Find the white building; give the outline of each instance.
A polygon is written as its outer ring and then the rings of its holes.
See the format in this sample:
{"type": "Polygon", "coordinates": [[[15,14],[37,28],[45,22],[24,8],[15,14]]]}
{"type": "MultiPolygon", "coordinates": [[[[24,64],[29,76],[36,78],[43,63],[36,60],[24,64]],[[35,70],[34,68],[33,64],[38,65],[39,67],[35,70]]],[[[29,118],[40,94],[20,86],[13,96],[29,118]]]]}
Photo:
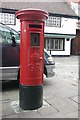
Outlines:
{"type": "Polygon", "coordinates": [[[78,18],[76,26],[76,39],[75,37],[72,41],[72,53],[71,51],[72,55],[80,55],[80,1],[78,0],[75,1],[68,1],[68,3],[69,5],[78,16],[78,18]]]}
{"type": "Polygon", "coordinates": [[[46,45],[44,45],[47,50],[53,55],[64,55],[69,56],[71,51],[71,39],[75,37],[76,35],[76,24],[78,17],[76,14],[69,6],[66,2],[46,2],[48,3],[44,2],[39,2],[31,3],[33,2],[25,3],[17,3],[11,4],[13,3],[6,3],[6,1],[3,5],[3,11],[2,16],[1,18],[3,23],[5,23],[9,22],[9,18],[11,23],[12,20],[12,24],[14,25],[9,25],[10,23],[8,23],[8,25],[13,28],[19,31],[20,31],[20,24],[18,19],[15,19],[15,11],[20,9],[27,8],[36,8],[45,10],[49,12],[49,16],[47,22],[46,20],[45,29],[45,35],[44,33],[45,38],[44,40],[45,44],[46,45]],[[3,14],[5,14],[6,12],[6,18],[3,14]],[[9,9],[6,9],[6,5],[7,7],[9,9]],[[9,15],[12,14],[12,16],[9,15]]]}
{"type": "Polygon", "coordinates": [[[66,18],[62,17],[60,21],[58,19],[58,22],[61,22],[60,26],[56,27],[50,27],[46,26],[45,29],[45,46],[47,50],[50,50],[52,55],[70,55],[71,43],[71,39],[75,37],[76,33],[76,20],[71,18],[66,18]]]}
{"type": "Polygon", "coordinates": [[[75,2],[74,1],[72,2],[68,2],[68,3],[73,10],[79,17],[77,23],[77,28],[75,29],[80,29],[80,2],[79,1],[75,2]]]}

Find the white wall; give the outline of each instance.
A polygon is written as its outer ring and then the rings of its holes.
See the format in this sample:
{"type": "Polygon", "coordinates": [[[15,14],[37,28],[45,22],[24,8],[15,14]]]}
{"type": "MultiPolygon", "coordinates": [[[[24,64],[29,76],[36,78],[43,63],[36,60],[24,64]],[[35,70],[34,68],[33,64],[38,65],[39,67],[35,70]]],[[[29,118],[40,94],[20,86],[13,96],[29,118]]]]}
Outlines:
{"type": "Polygon", "coordinates": [[[46,27],[45,25],[45,33],[55,33],[68,34],[76,34],[76,24],[77,20],[76,19],[66,18],[62,18],[61,24],[61,28],[55,27],[46,27]]]}
{"type": "MultiPolygon", "coordinates": [[[[66,18],[62,18],[61,24],[61,28],[51,27],[45,27],[45,33],[56,33],[61,34],[59,33],[64,34],[75,34],[76,36],[76,25],[77,19],[66,18]]],[[[51,54],[54,55],[70,55],[71,47],[71,39],[68,41],[67,42],[65,37],[65,50],[63,51],[51,51],[51,54]]]]}
{"type": "Polygon", "coordinates": [[[16,19],[16,25],[7,25],[10,27],[16,30],[16,31],[20,31],[20,20],[18,19],[16,19]]]}
{"type": "Polygon", "coordinates": [[[78,16],[78,3],[72,2],[71,3],[71,7],[78,16]]]}
{"type": "MultiPolygon", "coordinates": [[[[74,12],[79,16],[80,16],[80,4],[79,4],[76,2],[70,2],[70,5],[74,12]]],[[[78,25],[76,25],[76,28],[79,29],[78,25]]],[[[78,20],[77,21],[78,23],[78,20]]]]}
{"type": "MultiPolygon", "coordinates": [[[[45,33],[55,33],[68,34],[76,34],[76,24],[77,20],[76,19],[66,18],[62,18],[61,24],[61,28],[55,27],[46,27],[45,25],[45,33]]],[[[20,22],[19,21],[21,20],[17,19],[16,20],[16,25],[7,25],[14,29],[18,31],[20,31],[20,22]]]]}

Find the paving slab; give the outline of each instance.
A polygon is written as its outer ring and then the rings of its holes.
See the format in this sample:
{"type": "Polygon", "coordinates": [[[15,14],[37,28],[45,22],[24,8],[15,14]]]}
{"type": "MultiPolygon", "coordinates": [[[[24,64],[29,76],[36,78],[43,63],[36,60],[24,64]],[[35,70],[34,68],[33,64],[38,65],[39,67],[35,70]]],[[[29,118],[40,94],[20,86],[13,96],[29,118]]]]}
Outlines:
{"type": "Polygon", "coordinates": [[[10,103],[8,102],[4,103],[3,102],[2,109],[2,117],[6,117],[6,116],[15,114],[14,110],[10,107],[10,103]]]}
{"type": "Polygon", "coordinates": [[[49,106],[47,107],[45,107],[38,109],[38,113],[39,112],[41,116],[45,116],[45,118],[47,114],[49,114],[53,113],[51,114],[59,112],[54,108],[55,107],[49,106]]]}
{"type": "Polygon", "coordinates": [[[46,115],[44,115],[43,113],[42,118],[66,118],[66,116],[59,112],[54,113],[56,112],[52,113],[53,112],[50,113],[46,115]]]}
{"type": "Polygon", "coordinates": [[[74,111],[76,112],[72,112],[70,113],[65,115],[67,119],[68,118],[78,118],[78,111],[74,111]]]}
{"type": "Polygon", "coordinates": [[[65,98],[56,97],[58,98],[50,99],[47,100],[48,102],[49,103],[54,107],[60,112],[64,114],[64,115],[75,111],[78,111],[77,103],[76,105],[74,102],[73,106],[71,103],[70,105],[71,101],[69,102],[66,97],[66,100],[65,98]],[[74,103],[75,104],[75,108],[74,105],[74,103]]]}
{"type": "Polygon", "coordinates": [[[18,87],[11,88],[14,85],[11,86],[7,84],[7,85],[5,86],[10,87],[10,89],[5,89],[2,94],[3,94],[2,101],[2,109],[3,107],[2,113],[4,114],[2,114],[4,118],[76,118],[78,117],[78,113],[80,109],[80,104],[79,97],[80,99],[79,87],[78,87],[80,83],[78,80],[78,57],[76,56],[72,56],[68,57],[54,57],[55,65],[56,65],[54,71],[56,72],[54,77],[50,78],[45,78],[43,89],[43,97],[44,103],[43,107],[40,108],[36,110],[28,111],[20,109],[18,101],[19,97],[19,92],[18,87]]]}
{"type": "Polygon", "coordinates": [[[75,102],[80,104],[80,101],[78,101],[78,96],[73,96],[69,98],[75,102]]]}
{"type": "MultiPolygon", "coordinates": [[[[8,115],[8,116],[6,116],[6,118],[41,118],[41,115],[38,112],[35,111],[29,111],[29,112],[21,112],[21,113],[18,113],[13,115],[8,115]]],[[[5,117],[4,118],[5,118],[5,117]]]]}

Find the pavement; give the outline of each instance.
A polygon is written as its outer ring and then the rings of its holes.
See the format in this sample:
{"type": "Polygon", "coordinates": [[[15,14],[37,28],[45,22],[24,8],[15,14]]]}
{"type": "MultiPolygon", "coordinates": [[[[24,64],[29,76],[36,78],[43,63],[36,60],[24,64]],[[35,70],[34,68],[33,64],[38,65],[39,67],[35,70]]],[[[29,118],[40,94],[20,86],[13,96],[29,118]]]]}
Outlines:
{"type": "Polygon", "coordinates": [[[55,76],[51,78],[48,78],[44,77],[43,94],[43,105],[41,108],[34,110],[22,110],[19,106],[19,92],[18,87],[11,87],[11,85],[8,86],[8,83],[7,84],[8,87],[2,91],[2,100],[0,100],[0,105],[2,102],[2,118],[78,118],[78,111],[80,111],[80,101],[78,101],[80,94],[78,91],[78,86],[80,85],[79,74],[79,62],[78,64],[79,59],[78,56],[72,56],[68,57],[54,57],[55,65],[55,70],[54,68],[55,74],[55,76]]]}

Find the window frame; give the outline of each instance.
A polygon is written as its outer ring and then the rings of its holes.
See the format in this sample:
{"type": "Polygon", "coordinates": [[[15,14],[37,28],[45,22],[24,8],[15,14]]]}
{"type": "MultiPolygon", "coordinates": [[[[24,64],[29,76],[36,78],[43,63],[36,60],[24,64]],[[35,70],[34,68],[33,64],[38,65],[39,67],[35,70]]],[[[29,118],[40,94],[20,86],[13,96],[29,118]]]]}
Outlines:
{"type": "Polygon", "coordinates": [[[65,38],[47,38],[46,36],[44,43],[46,44],[44,45],[47,50],[58,51],[64,51],[65,49],[65,38]],[[55,48],[56,41],[58,41],[58,49],[55,48]],[[62,40],[62,49],[60,49],[60,40],[62,40]],[[53,50],[51,47],[52,44],[51,41],[53,42],[53,50]]]}
{"type": "Polygon", "coordinates": [[[4,32],[4,34],[2,33],[3,36],[5,34],[5,38],[2,39],[2,41],[1,41],[4,44],[8,43],[8,44],[12,44],[12,40],[11,39],[12,38],[12,35],[11,34],[13,34],[15,36],[15,38],[19,38],[19,39],[15,39],[17,44],[20,44],[20,35],[19,32],[18,32],[12,29],[12,28],[9,28],[8,26],[5,26],[6,25],[0,24],[1,27],[1,29],[4,29],[0,31],[4,32]],[[9,31],[9,33],[11,36],[10,38],[7,36],[7,32],[6,31],[9,31]],[[8,38],[10,39],[8,40],[8,38]],[[10,42],[9,42],[10,41],[10,42]]]}
{"type": "Polygon", "coordinates": [[[11,13],[2,12],[2,14],[0,11],[0,22],[6,25],[16,25],[16,18],[15,14],[11,13]]]}
{"type": "Polygon", "coordinates": [[[49,16],[47,20],[45,21],[45,25],[49,27],[56,27],[60,28],[61,26],[61,22],[62,18],[61,17],[49,16]],[[59,20],[58,21],[58,19],[59,19],[59,20]],[[54,20],[54,21],[53,22],[53,20],[54,20]],[[58,24],[58,22],[59,22],[59,23],[58,24]],[[55,24],[54,25],[54,23],[55,23],[55,24]]]}
{"type": "Polygon", "coordinates": [[[11,37],[10,30],[8,29],[4,26],[0,24],[1,28],[1,37],[2,41],[0,41],[4,44],[10,43],[8,44],[12,43],[11,37]]]}

